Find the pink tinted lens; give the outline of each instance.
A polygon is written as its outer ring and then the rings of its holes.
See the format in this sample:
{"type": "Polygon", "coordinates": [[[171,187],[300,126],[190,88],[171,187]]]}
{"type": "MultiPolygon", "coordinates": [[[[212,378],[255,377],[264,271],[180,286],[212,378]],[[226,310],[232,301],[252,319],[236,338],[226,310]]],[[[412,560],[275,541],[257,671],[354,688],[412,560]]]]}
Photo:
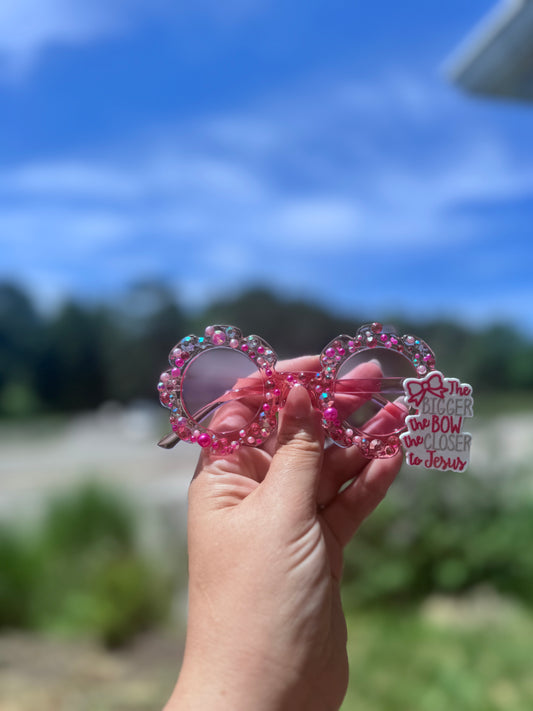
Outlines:
{"type": "Polygon", "coordinates": [[[398,432],[404,428],[408,409],[403,398],[403,380],[407,377],[417,377],[416,371],[411,362],[400,353],[384,348],[379,347],[356,353],[346,360],[339,369],[336,384],[336,401],[338,410],[351,427],[365,434],[383,436],[398,432]]]}
{"type": "Polygon", "coordinates": [[[249,357],[239,351],[226,348],[213,348],[199,354],[191,360],[184,372],[181,387],[182,402],[189,416],[197,422],[217,433],[229,433],[245,427],[255,419],[263,403],[263,382],[257,367],[249,357]]]}

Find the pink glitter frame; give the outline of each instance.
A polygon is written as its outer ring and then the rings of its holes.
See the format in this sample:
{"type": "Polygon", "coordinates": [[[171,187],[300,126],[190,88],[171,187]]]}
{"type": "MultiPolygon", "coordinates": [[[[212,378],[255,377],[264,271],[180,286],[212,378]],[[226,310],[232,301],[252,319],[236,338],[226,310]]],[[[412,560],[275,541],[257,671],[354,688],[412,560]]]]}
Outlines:
{"type": "MultiPolygon", "coordinates": [[[[316,372],[281,372],[274,369],[278,358],[270,345],[257,335],[244,336],[237,327],[225,325],[213,325],[206,328],[203,336],[190,335],[180,341],[171,351],[169,357],[170,368],[161,374],[158,388],[161,404],[171,410],[170,421],[172,433],[162,438],[158,444],[165,448],[171,448],[179,441],[195,442],[219,455],[230,454],[242,446],[260,446],[268,439],[277,426],[277,412],[282,408],[290,388],[297,384],[305,386],[311,394],[313,404],[322,414],[322,425],[328,437],[340,447],[357,446],[366,458],[383,458],[393,456],[401,447],[400,435],[407,427],[402,427],[393,433],[384,435],[370,434],[342,420],[336,410],[334,390],[340,367],[355,354],[375,349],[387,349],[399,353],[409,362],[420,377],[435,369],[435,356],[425,342],[411,335],[400,336],[384,329],[378,322],[361,326],[354,336],[339,335],[324,348],[320,355],[320,370],[316,372]],[[182,385],[187,366],[201,353],[213,348],[222,348],[238,350],[253,362],[262,381],[260,385],[263,402],[254,419],[245,427],[237,431],[220,434],[204,426],[189,414],[183,402],[182,385]]],[[[237,399],[236,395],[227,394],[213,405],[218,406],[224,398],[237,399]]],[[[379,379],[373,379],[379,391],[379,379]]],[[[375,397],[367,391],[368,398],[375,397]]]]}

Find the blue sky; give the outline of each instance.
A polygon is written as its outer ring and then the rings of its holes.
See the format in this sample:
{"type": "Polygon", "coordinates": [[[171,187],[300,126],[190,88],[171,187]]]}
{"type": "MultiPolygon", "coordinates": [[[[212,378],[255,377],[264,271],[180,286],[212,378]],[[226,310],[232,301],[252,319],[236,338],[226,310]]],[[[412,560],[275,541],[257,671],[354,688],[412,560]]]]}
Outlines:
{"type": "Polygon", "coordinates": [[[136,280],[151,278],[168,282],[185,305],[196,307],[256,283],[314,300],[331,309],[378,318],[393,311],[417,318],[452,316],[475,326],[506,318],[533,334],[533,140],[533,106],[471,98],[447,83],[443,62],[495,3],[488,0],[411,1],[271,0],[90,0],[3,0],[0,9],[0,275],[28,287],[45,309],[58,304],[65,295],[109,299],[136,280]]]}

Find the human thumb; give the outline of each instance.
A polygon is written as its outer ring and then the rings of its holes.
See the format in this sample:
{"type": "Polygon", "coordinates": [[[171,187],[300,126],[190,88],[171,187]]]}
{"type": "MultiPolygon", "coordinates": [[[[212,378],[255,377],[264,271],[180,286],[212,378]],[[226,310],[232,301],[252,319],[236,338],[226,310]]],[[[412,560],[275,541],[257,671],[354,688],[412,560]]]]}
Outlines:
{"type": "Polygon", "coordinates": [[[276,494],[292,506],[302,506],[312,512],[316,511],[316,497],[323,456],[324,436],[320,420],[320,414],[313,407],[307,389],[302,386],[295,386],[290,390],[284,407],[280,415],[277,437],[277,449],[265,481],[267,488],[272,488],[276,494]]]}

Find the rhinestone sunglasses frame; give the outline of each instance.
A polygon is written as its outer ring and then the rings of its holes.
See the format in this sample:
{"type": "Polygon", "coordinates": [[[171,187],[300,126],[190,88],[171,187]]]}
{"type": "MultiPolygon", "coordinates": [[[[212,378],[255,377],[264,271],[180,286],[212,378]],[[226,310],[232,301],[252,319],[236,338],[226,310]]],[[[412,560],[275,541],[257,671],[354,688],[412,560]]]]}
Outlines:
{"type": "MultiPolygon", "coordinates": [[[[400,435],[407,426],[387,434],[373,434],[351,424],[340,416],[335,405],[335,387],[340,369],[346,361],[355,354],[378,349],[385,349],[401,354],[412,366],[418,377],[423,377],[435,369],[435,356],[426,342],[412,335],[399,335],[377,322],[360,326],[354,336],[339,335],[326,345],[319,356],[320,370],[316,372],[285,372],[276,370],[277,355],[268,343],[257,335],[245,336],[236,326],[222,325],[209,325],[202,336],[190,335],[180,340],[172,349],[169,355],[170,367],[162,373],[157,387],[161,404],[170,410],[170,423],[172,431],[158,442],[159,446],[169,449],[180,441],[196,443],[215,454],[226,456],[245,446],[259,447],[271,436],[277,425],[277,414],[283,406],[289,389],[297,384],[304,385],[312,396],[313,405],[322,414],[322,425],[327,437],[341,447],[357,446],[366,458],[384,458],[394,456],[401,447],[400,435]],[[183,395],[183,384],[189,366],[199,356],[208,350],[221,348],[238,351],[253,362],[261,379],[262,390],[262,403],[255,416],[246,426],[232,432],[217,432],[202,424],[200,420],[224,401],[224,397],[218,399],[211,407],[192,414],[188,412],[183,395]]],[[[378,393],[366,393],[369,399],[380,398],[378,393]]],[[[236,394],[229,399],[239,399],[236,394]]]]}

